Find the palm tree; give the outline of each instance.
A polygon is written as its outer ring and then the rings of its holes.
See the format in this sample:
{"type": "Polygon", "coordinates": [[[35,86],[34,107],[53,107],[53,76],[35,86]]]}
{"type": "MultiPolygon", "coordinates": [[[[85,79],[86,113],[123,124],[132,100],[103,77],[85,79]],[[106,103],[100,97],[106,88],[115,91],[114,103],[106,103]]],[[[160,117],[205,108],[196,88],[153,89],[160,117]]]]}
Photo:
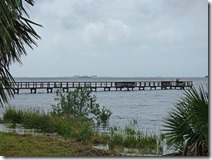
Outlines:
{"type": "Polygon", "coordinates": [[[207,93],[201,85],[198,89],[193,88],[186,90],[183,98],[177,103],[176,108],[169,112],[167,118],[165,118],[165,136],[167,139],[168,143],[182,155],[189,156],[193,155],[194,156],[208,156],[208,91],[207,93]]]}
{"type": "MultiPolygon", "coordinates": [[[[0,0],[0,103],[1,107],[4,103],[8,102],[8,97],[12,97],[13,95],[13,91],[11,85],[14,81],[14,79],[10,73],[9,71],[9,67],[12,62],[17,62],[21,65],[21,56],[23,55],[27,55],[27,53],[25,49],[25,45],[29,46],[32,50],[33,45],[37,46],[35,39],[39,39],[40,37],[31,26],[31,24],[41,26],[29,20],[29,17],[25,9],[24,9],[22,0],[0,0]]],[[[31,0],[26,0],[24,1],[28,4],[33,5],[35,1],[31,0]]]]}

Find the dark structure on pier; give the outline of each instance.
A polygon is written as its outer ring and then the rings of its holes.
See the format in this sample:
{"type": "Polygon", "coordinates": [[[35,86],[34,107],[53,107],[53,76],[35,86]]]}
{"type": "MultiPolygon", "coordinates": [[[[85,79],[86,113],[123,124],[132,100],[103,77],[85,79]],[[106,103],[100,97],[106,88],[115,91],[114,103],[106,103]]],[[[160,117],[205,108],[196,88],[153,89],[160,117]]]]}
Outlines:
{"type": "Polygon", "coordinates": [[[67,92],[72,89],[81,88],[88,88],[92,91],[102,90],[106,91],[117,90],[131,90],[133,91],[135,89],[140,90],[151,89],[149,90],[156,89],[161,89],[165,90],[176,89],[183,89],[192,87],[193,83],[192,81],[181,81],[178,80],[174,81],[149,81],[129,82],[128,81],[122,82],[123,81],[117,82],[20,82],[12,83],[11,86],[14,92],[18,94],[20,90],[26,89],[31,91],[29,92],[32,93],[36,93],[38,89],[45,89],[47,93],[52,93],[55,88],[57,90],[60,89],[64,92],[67,92]]]}

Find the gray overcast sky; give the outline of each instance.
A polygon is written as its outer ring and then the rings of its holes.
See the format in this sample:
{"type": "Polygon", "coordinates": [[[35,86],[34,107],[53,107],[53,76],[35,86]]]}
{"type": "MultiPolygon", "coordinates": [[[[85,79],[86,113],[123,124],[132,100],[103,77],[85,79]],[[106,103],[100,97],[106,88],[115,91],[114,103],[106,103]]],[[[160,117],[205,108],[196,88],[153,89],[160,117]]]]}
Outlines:
{"type": "Polygon", "coordinates": [[[42,40],[37,41],[39,47],[34,47],[34,50],[27,49],[29,54],[22,58],[23,65],[13,64],[11,67],[11,73],[16,77],[49,77],[83,75],[114,76],[133,77],[131,76],[144,77],[162,76],[166,77],[175,76],[185,77],[194,76],[204,76],[208,74],[208,0],[37,0],[34,7],[29,7],[28,11],[32,20],[44,26],[43,28],[34,27],[42,38],[42,40]]]}

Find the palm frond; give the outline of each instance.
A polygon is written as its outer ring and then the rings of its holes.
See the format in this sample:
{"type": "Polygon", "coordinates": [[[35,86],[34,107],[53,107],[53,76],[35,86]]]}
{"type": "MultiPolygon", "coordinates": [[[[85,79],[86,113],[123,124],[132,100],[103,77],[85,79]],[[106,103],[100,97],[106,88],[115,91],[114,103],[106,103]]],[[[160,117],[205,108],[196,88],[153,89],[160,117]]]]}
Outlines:
{"type": "Polygon", "coordinates": [[[208,93],[204,91],[204,89],[201,85],[198,89],[192,88],[184,92],[184,98],[180,99],[176,106],[177,107],[168,113],[168,117],[164,118],[165,122],[164,128],[165,134],[165,135],[169,141],[172,147],[183,152],[185,145],[190,146],[192,146],[192,144],[196,144],[201,142],[201,144],[208,145],[208,93]]]}
{"type": "Polygon", "coordinates": [[[11,97],[13,97],[13,90],[11,86],[11,83],[14,83],[14,80],[8,69],[8,68],[1,64],[0,65],[0,103],[3,107],[3,104],[8,102],[8,96],[11,97]]]}
{"type": "MultiPolygon", "coordinates": [[[[0,77],[0,104],[2,104],[7,101],[7,96],[8,94],[10,98],[11,97],[13,93],[10,89],[9,84],[14,81],[11,74],[9,72],[9,65],[13,62],[17,62],[21,64],[21,56],[23,55],[27,55],[26,48],[25,50],[25,45],[29,46],[32,50],[34,45],[37,46],[37,44],[35,40],[40,39],[40,37],[35,31],[31,25],[33,25],[42,26],[36,23],[35,23],[30,20],[28,15],[22,4],[22,0],[0,0],[0,68],[0,77]]],[[[33,5],[34,5],[34,1],[32,0],[25,0],[28,4],[33,5]]]]}

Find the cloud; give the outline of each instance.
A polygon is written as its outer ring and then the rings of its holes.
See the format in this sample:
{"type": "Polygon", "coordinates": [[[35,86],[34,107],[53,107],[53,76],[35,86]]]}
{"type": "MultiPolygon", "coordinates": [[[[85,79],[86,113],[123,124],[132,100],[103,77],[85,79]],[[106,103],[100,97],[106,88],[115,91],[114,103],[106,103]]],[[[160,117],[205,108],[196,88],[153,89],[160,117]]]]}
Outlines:
{"type": "Polygon", "coordinates": [[[208,3],[207,1],[197,0],[162,0],[161,2],[163,6],[163,8],[167,10],[170,14],[172,16],[189,16],[193,14],[196,16],[201,16],[204,10],[207,12],[205,9],[207,7],[208,3]]]}
{"type": "Polygon", "coordinates": [[[84,27],[82,32],[83,40],[88,44],[113,44],[125,42],[131,35],[131,27],[125,24],[119,19],[109,19],[100,22],[90,23],[84,27]]]}
{"type": "Polygon", "coordinates": [[[35,27],[35,29],[43,39],[38,41],[38,48],[28,51],[28,56],[23,59],[23,66],[18,70],[15,66],[11,68],[13,74],[17,76],[37,76],[41,75],[48,76],[56,76],[57,72],[58,76],[80,74],[92,74],[113,76],[147,76],[162,75],[160,76],[194,75],[194,68],[199,68],[199,75],[203,75],[207,73],[208,48],[208,2],[200,0],[102,0],[39,0],[34,7],[30,7],[29,15],[32,21],[42,24],[45,28],[35,27]],[[165,67],[167,74],[163,73],[165,67]],[[180,69],[182,73],[177,73],[180,69]],[[182,60],[178,57],[184,57],[182,60]],[[58,70],[53,73],[52,70],[58,70]],[[183,73],[186,68],[187,72],[183,73]],[[45,66],[48,62],[48,67],[45,66]],[[179,69],[179,63],[181,64],[179,69]]]}
{"type": "Polygon", "coordinates": [[[156,45],[161,45],[162,47],[162,43],[164,45],[175,45],[181,43],[182,39],[182,38],[178,33],[177,29],[173,27],[172,28],[166,27],[162,27],[164,28],[159,28],[156,30],[152,30],[147,37],[148,44],[149,42],[158,44],[156,45]]]}

